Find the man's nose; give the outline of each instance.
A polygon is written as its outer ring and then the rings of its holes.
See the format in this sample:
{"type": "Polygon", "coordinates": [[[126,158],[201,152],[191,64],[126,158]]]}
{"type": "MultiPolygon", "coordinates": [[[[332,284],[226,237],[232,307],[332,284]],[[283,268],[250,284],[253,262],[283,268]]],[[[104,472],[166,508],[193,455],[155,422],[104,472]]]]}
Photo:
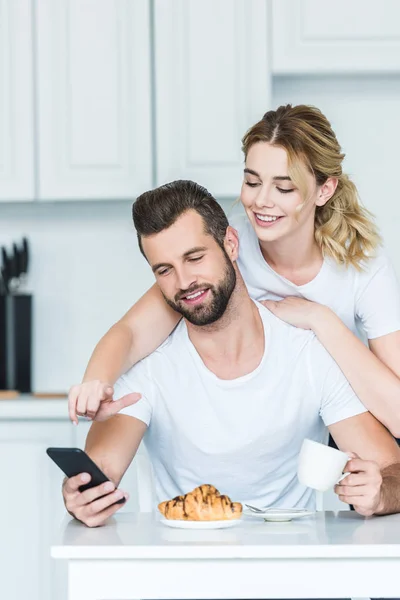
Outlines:
{"type": "Polygon", "coordinates": [[[176,272],[177,276],[177,288],[178,286],[182,292],[189,289],[197,282],[197,278],[194,274],[189,272],[189,270],[183,268],[176,272]]]}

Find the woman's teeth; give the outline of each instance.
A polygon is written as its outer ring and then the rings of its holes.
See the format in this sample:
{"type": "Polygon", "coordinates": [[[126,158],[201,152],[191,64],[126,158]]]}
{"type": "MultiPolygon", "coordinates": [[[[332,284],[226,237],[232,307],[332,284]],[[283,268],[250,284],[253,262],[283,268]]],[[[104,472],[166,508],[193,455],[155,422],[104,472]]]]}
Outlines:
{"type": "Polygon", "coordinates": [[[275,221],[280,217],[274,216],[261,215],[256,213],[257,218],[262,221],[265,221],[270,222],[275,221]]]}

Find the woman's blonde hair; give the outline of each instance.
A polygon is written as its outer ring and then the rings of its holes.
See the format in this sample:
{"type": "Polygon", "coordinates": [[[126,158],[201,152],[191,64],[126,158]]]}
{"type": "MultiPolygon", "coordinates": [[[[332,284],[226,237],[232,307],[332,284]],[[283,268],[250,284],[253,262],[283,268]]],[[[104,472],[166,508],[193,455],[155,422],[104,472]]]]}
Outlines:
{"type": "Polygon", "coordinates": [[[342,163],[344,155],[328,120],[317,107],[303,105],[293,106],[289,104],[267,112],[260,121],[250,128],[243,138],[242,147],[246,159],[250,148],[257,142],[265,142],[284,148],[288,157],[288,170],[290,178],[299,190],[304,201],[302,207],[310,196],[305,177],[306,169],[315,177],[316,183],[319,187],[330,177],[338,179],[336,191],[324,206],[316,207],[315,220],[315,238],[324,255],[331,256],[337,263],[361,268],[361,262],[373,254],[381,240],[372,214],[360,204],[355,184],[342,171],[342,163]]]}

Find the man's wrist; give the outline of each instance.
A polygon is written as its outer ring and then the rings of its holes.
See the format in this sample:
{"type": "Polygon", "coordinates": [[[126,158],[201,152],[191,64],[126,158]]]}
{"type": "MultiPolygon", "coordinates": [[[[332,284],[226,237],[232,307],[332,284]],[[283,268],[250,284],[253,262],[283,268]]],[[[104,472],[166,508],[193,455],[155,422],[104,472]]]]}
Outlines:
{"type": "Polygon", "coordinates": [[[381,489],[380,496],[380,497],[378,505],[375,511],[374,510],[374,515],[378,515],[377,516],[386,514],[385,511],[384,497],[381,489]]]}

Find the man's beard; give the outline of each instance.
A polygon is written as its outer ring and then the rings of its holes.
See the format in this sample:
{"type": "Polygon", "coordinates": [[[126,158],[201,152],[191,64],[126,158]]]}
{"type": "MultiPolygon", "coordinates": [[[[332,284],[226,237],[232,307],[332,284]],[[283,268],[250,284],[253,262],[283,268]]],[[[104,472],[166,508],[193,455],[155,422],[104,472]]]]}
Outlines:
{"type": "Polygon", "coordinates": [[[223,279],[215,286],[208,284],[198,285],[188,290],[182,290],[175,297],[175,302],[164,295],[164,297],[169,306],[179,313],[192,324],[198,326],[204,326],[212,324],[221,318],[225,312],[236,284],[236,272],[225,251],[226,267],[223,279]],[[208,300],[198,305],[190,308],[182,304],[181,297],[195,292],[200,289],[209,290],[211,295],[211,301],[208,300]]]}

